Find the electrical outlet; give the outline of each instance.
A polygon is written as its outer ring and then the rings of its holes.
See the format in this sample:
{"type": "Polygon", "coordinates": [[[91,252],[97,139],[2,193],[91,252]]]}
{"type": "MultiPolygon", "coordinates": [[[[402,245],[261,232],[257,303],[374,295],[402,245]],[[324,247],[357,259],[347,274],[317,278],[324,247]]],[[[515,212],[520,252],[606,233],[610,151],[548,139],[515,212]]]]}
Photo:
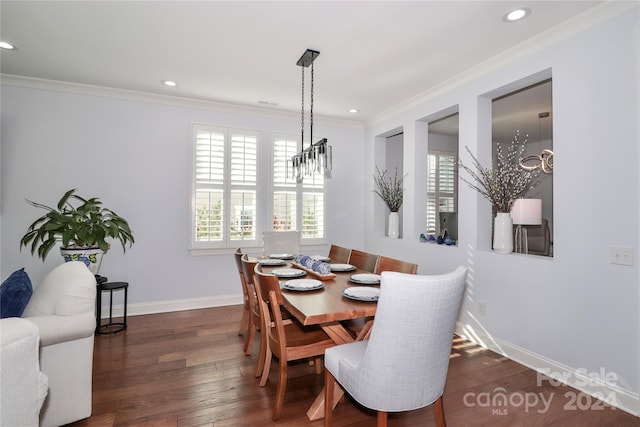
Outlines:
{"type": "Polygon", "coordinates": [[[486,313],[486,303],[484,302],[479,302],[477,305],[477,311],[479,315],[484,316],[486,313]]]}
{"type": "Polygon", "coordinates": [[[633,264],[633,248],[629,247],[611,247],[610,254],[610,260],[611,264],[625,265],[632,266],[633,264]]]}

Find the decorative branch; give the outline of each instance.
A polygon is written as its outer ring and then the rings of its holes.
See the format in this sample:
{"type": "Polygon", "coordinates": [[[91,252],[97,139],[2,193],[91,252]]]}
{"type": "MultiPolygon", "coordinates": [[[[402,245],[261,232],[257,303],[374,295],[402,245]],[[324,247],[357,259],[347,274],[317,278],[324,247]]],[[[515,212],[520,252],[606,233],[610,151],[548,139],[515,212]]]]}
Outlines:
{"type": "Polygon", "coordinates": [[[470,154],[475,171],[459,161],[458,165],[469,174],[472,179],[468,180],[461,176],[460,178],[492,203],[499,212],[509,212],[515,200],[523,195],[538,184],[539,170],[528,171],[521,168],[518,161],[523,155],[527,141],[527,135],[523,142],[519,142],[519,129],[510,144],[505,155],[500,144],[497,144],[497,168],[484,168],[466,146],[466,150],[470,154]]]}
{"type": "Polygon", "coordinates": [[[403,181],[404,177],[398,177],[398,170],[397,166],[394,177],[387,176],[387,169],[381,172],[376,166],[376,173],[374,176],[374,181],[376,188],[374,191],[385,203],[391,212],[398,212],[403,202],[403,181]]]}

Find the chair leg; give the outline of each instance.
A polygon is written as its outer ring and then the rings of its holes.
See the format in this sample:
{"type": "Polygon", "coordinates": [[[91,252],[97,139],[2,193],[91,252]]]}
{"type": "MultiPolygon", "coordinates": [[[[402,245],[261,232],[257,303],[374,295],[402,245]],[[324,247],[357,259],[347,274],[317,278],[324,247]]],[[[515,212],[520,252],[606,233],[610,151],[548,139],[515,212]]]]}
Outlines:
{"type": "Polygon", "coordinates": [[[255,328],[252,323],[251,321],[250,323],[247,332],[244,345],[244,349],[245,355],[250,355],[253,345],[255,334],[255,328]]]}
{"type": "Polygon", "coordinates": [[[275,421],[279,419],[284,402],[288,372],[287,371],[287,362],[284,358],[280,358],[279,369],[279,376],[276,395],[276,400],[274,404],[273,417],[271,418],[275,421]]]}
{"type": "Polygon", "coordinates": [[[245,307],[243,311],[243,313],[241,321],[239,330],[238,335],[243,335],[250,325],[249,318],[249,311],[247,307],[245,307]]]}
{"type": "Polygon", "coordinates": [[[329,370],[325,368],[325,396],[324,409],[325,427],[331,427],[332,423],[333,403],[333,399],[335,384],[335,378],[329,370]]]}
{"type": "Polygon", "coordinates": [[[263,388],[266,384],[270,370],[272,359],[273,357],[267,340],[266,344],[266,348],[264,352],[264,359],[262,369],[260,373],[260,381],[259,385],[263,388]]]}
{"type": "Polygon", "coordinates": [[[387,427],[387,423],[388,413],[384,411],[378,411],[377,420],[377,427],[387,427]]]}
{"type": "Polygon", "coordinates": [[[433,405],[435,418],[436,420],[436,426],[439,427],[446,427],[446,423],[443,405],[443,396],[440,396],[434,403],[433,405]]]}
{"type": "Polygon", "coordinates": [[[268,346],[268,340],[265,331],[261,330],[260,333],[259,356],[255,376],[259,377],[263,374],[266,357],[267,350],[268,346]]]}

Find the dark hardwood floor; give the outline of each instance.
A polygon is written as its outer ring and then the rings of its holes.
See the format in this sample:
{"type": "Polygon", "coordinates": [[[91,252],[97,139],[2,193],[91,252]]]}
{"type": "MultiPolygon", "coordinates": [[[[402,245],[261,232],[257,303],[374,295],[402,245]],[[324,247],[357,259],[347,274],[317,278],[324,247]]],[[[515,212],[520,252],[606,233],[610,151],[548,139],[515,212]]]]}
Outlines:
{"type": "MultiPolygon", "coordinates": [[[[267,387],[260,388],[254,375],[258,340],[251,356],[245,356],[242,350],[243,337],[238,335],[241,305],[161,314],[128,317],[128,330],[114,335],[102,335],[95,338],[93,385],[93,415],[89,418],[69,425],[74,427],[149,426],[157,427],[216,426],[323,426],[323,420],[308,421],[306,411],[322,388],[324,375],[316,375],[314,368],[306,363],[294,364],[290,370],[285,404],[280,421],[271,421],[271,407],[276,390],[277,366],[273,364],[267,387]]],[[[576,426],[611,427],[640,426],[640,419],[605,405],[586,395],[580,397],[581,407],[588,403],[588,409],[578,410],[571,396],[578,396],[578,392],[565,386],[552,386],[546,381],[539,385],[534,371],[457,337],[453,344],[444,403],[448,426],[576,426]],[[507,406],[502,405],[499,396],[506,396],[507,406]]],[[[334,411],[334,426],[375,426],[375,413],[361,408],[348,398],[334,411]]],[[[389,426],[435,426],[432,408],[428,407],[407,413],[390,414],[389,426]]]]}

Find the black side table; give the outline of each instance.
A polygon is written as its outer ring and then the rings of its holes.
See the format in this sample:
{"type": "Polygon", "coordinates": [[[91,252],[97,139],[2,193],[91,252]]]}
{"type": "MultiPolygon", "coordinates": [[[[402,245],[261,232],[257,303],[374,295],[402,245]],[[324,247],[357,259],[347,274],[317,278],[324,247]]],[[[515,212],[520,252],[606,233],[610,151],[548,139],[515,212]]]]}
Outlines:
{"type": "Polygon", "coordinates": [[[108,282],[106,277],[96,276],[97,285],[96,300],[96,334],[114,334],[127,328],[127,308],[128,286],[128,282],[108,282]],[[124,289],[124,313],[122,322],[113,322],[112,314],[113,300],[113,291],[124,289]],[[109,322],[105,324],[101,324],[102,296],[103,291],[110,291],[109,318],[109,322]]]}

